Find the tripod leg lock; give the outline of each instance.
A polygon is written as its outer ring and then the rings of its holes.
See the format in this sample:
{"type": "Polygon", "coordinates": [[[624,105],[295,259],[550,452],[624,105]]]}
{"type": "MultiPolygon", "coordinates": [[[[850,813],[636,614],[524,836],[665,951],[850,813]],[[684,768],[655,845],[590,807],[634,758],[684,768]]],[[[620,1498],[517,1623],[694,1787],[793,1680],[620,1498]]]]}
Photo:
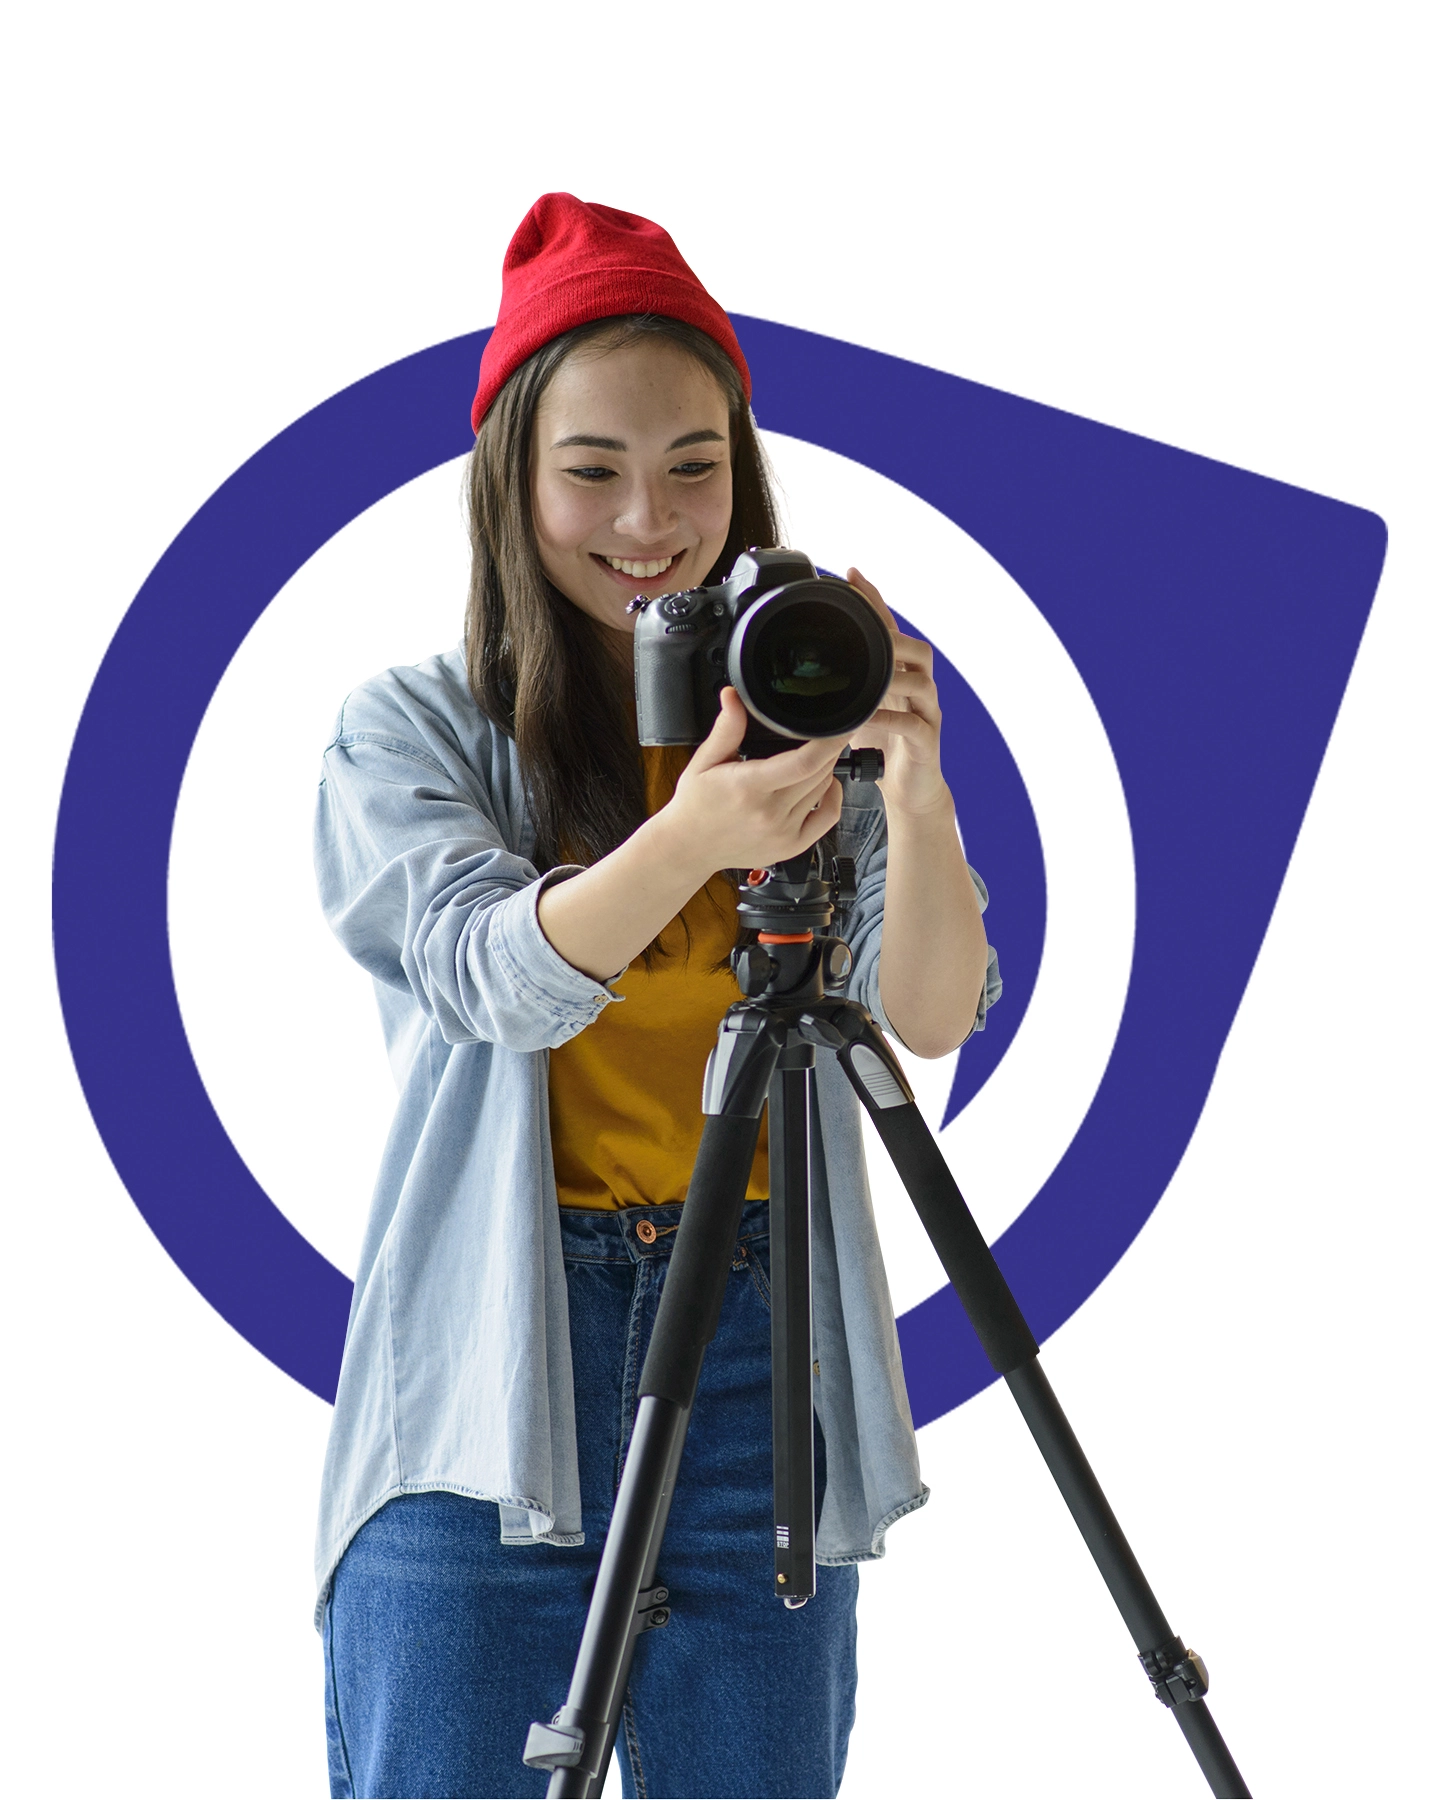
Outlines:
{"type": "Polygon", "coordinates": [[[671,1610],[667,1603],[669,1598],[668,1589],[662,1585],[640,1592],[637,1598],[637,1607],[632,1628],[633,1634],[637,1636],[647,1630],[663,1627],[670,1622],[671,1610]]]}
{"type": "MultiPolygon", "coordinates": [[[[530,1725],[522,1758],[526,1766],[543,1769],[575,1768],[585,1766],[587,1733],[581,1715],[573,1713],[568,1707],[555,1715],[549,1724],[535,1722],[530,1725]]],[[[663,1627],[670,1622],[669,1591],[663,1584],[639,1592],[631,1626],[631,1639],[649,1630],[663,1627]]],[[[607,1741],[605,1721],[589,1720],[596,1744],[607,1741]]]]}
{"type": "Polygon", "coordinates": [[[584,1752],[585,1732],[577,1728],[556,1723],[546,1724],[537,1722],[530,1725],[522,1759],[527,1767],[544,1769],[573,1768],[579,1765],[584,1752]]]}
{"type": "Polygon", "coordinates": [[[1207,1693],[1209,1686],[1208,1672],[1202,1659],[1196,1652],[1185,1647],[1182,1639],[1175,1637],[1168,1644],[1140,1653],[1139,1657],[1158,1700],[1168,1707],[1201,1699],[1207,1693]]]}

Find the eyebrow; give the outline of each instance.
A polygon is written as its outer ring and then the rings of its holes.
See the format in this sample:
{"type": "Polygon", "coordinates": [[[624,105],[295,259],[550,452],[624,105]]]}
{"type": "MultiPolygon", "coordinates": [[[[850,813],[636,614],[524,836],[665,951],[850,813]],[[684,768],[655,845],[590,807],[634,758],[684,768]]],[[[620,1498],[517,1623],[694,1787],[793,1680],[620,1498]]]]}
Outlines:
{"type": "MultiPolygon", "coordinates": [[[[614,438],[581,434],[573,434],[555,441],[552,445],[552,449],[584,447],[623,453],[627,447],[623,441],[614,438]]],[[[689,433],[678,438],[668,446],[667,453],[705,442],[725,443],[724,435],[714,430],[706,428],[689,433]]]]}

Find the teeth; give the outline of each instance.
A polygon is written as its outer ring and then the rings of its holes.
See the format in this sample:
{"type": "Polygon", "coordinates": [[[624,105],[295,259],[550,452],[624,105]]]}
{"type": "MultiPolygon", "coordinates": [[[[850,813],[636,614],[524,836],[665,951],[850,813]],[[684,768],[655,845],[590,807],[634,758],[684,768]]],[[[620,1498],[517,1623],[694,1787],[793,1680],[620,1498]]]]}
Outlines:
{"type": "Polygon", "coordinates": [[[664,572],[676,559],[678,552],[660,560],[640,562],[607,556],[603,559],[614,569],[632,578],[650,579],[664,572]]]}

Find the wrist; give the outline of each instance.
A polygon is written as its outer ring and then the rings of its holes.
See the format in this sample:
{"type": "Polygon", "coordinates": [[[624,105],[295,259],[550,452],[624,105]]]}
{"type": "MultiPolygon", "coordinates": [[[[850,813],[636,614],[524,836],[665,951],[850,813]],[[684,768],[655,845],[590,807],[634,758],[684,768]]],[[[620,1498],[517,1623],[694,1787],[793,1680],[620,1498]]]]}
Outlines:
{"type": "Polygon", "coordinates": [[[685,888],[687,898],[705,885],[719,865],[712,865],[703,841],[697,841],[697,834],[690,832],[673,799],[648,819],[636,834],[656,858],[658,866],[685,888]]]}
{"type": "Polygon", "coordinates": [[[881,790],[885,803],[887,821],[892,831],[897,826],[922,831],[940,826],[953,827],[957,815],[952,793],[943,779],[939,779],[935,788],[917,801],[907,801],[881,790]]]}

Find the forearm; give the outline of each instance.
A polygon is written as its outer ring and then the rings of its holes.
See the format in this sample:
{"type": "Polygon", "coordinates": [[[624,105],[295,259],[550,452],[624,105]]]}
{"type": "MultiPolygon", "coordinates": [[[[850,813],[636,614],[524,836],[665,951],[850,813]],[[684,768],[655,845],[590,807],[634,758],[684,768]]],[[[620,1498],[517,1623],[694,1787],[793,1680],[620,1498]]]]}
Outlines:
{"type": "Polygon", "coordinates": [[[719,869],[765,866],[806,849],[838,821],[842,798],[832,770],[844,740],[817,740],[767,758],[737,760],[749,719],[733,687],[722,690],[719,717],[678,781],[674,798],[614,851],[577,876],[548,888],[539,901],[538,919],[548,942],[571,966],[601,982],[627,968],[719,869]]]}
{"type": "Polygon", "coordinates": [[[957,832],[953,806],[947,790],[943,803],[918,815],[887,808],[888,849],[879,984],[884,1010],[906,1047],[923,1057],[939,1057],[959,1047],[973,1026],[985,978],[987,946],[978,900],[957,832]]]}
{"type": "Polygon", "coordinates": [[[645,823],[617,849],[580,874],[548,887],[539,900],[538,919],[547,940],[571,966],[599,981],[609,980],[629,966],[676,916],[714,871],[700,867],[680,843],[663,810],[645,823]]]}

